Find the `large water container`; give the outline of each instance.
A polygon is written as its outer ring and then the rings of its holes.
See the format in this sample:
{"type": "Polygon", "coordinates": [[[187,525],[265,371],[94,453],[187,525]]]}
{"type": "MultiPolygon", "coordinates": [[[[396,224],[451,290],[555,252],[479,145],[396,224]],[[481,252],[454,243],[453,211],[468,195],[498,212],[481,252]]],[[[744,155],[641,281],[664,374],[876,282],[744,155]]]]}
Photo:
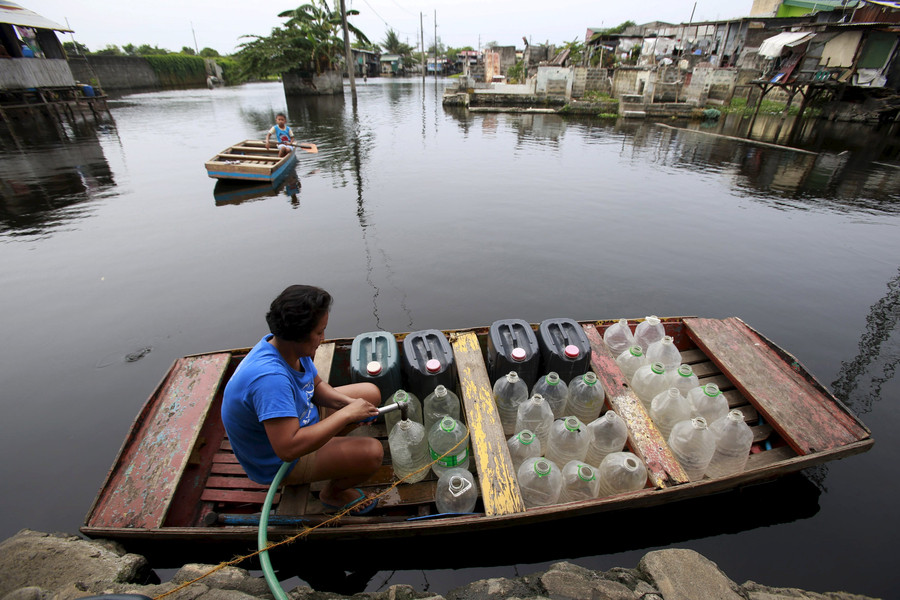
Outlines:
{"type": "Polygon", "coordinates": [[[628,431],[625,421],[618,416],[616,412],[610,410],[588,425],[590,443],[584,460],[597,468],[608,454],[622,451],[627,440],[628,431]]]}
{"type": "Polygon", "coordinates": [[[428,466],[430,462],[425,428],[418,422],[408,419],[401,419],[389,433],[389,445],[393,470],[398,479],[406,478],[404,483],[415,483],[422,480],[429,472],[428,466]]]}
{"type": "MultiPolygon", "coordinates": [[[[391,396],[385,404],[390,405],[398,403],[407,403],[407,418],[423,425],[423,415],[421,403],[416,396],[401,389],[391,396]]],[[[386,428],[388,432],[392,431],[394,427],[401,419],[401,410],[394,410],[384,415],[386,428]]]]}
{"type": "Polygon", "coordinates": [[[660,363],[653,363],[641,367],[636,371],[631,383],[632,390],[638,397],[648,411],[653,398],[662,391],[668,388],[668,379],[667,379],[664,366],[660,363]]]}
{"type": "Polygon", "coordinates": [[[569,416],[564,419],[555,420],[552,425],[548,444],[545,450],[545,456],[557,464],[564,465],[570,461],[575,460],[584,461],[591,439],[588,429],[577,417],[569,416]]]}
{"type": "Polygon", "coordinates": [[[598,417],[604,408],[605,394],[604,390],[596,375],[592,370],[582,375],[574,378],[569,385],[569,394],[566,413],[577,417],[585,424],[589,423],[598,417]]]}
{"type": "Polygon", "coordinates": [[[673,428],[668,440],[668,444],[673,454],[691,481],[698,481],[702,479],[708,467],[716,448],[715,438],[703,417],[696,417],[689,420],[679,422],[673,428]]]}
{"type": "Polygon", "coordinates": [[[654,342],[662,339],[665,335],[665,330],[659,318],[655,316],[647,316],[644,321],[639,322],[635,330],[635,343],[641,346],[642,350],[646,354],[650,345],[654,342]]]}
{"type": "Polygon", "coordinates": [[[382,403],[395,392],[402,387],[402,379],[399,352],[399,348],[393,335],[383,331],[363,333],[355,337],[351,346],[350,367],[351,381],[355,383],[360,382],[370,382],[375,384],[381,392],[382,403]]]}
{"type": "Polygon", "coordinates": [[[435,501],[439,513],[470,513],[474,509],[478,496],[478,492],[473,476],[468,470],[460,468],[451,468],[444,472],[438,480],[435,493],[435,501]]]}
{"type": "Polygon", "coordinates": [[[635,344],[634,336],[629,326],[627,319],[620,319],[618,322],[608,327],[603,334],[603,339],[614,357],[619,355],[635,344]]]}
{"type": "Polygon", "coordinates": [[[559,501],[563,503],[594,499],[598,496],[600,483],[595,468],[581,461],[572,461],[566,464],[562,470],[563,481],[559,501]]]}
{"type": "Polygon", "coordinates": [[[647,472],[643,461],[631,452],[615,452],[606,456],[599,467],[599,497],[608,497],[616,494],[640,490],[646,486],[647,472]]]}
{"type": "Polygon", "coordinates": [[[548,443],[551,426],[554,421],[552,410],[548,404],[540,394],[535,394],[528,400],[522,403],[518,406],[515,430],[520,431],[527,429],[531,431],[537,436],[540,441],[542,448],[546,448],[548,443]]]}
{"type": "Polygon", "coordinates": [[[509,438],[507,442],[513,466],[516,471],[525,459],[542,456],[543,450],[540,441],[534,433],[526,429],[519,432],[509,438]]]}
{"type": "Polygon", "coordinates": [[[672,387],[656,395],[650,405],[650,417],[659,430],[664,439],[668,439],[675,424],[690,419],[691,413],[690,403],[682,395],[677,388],[672,387]]]}
{"type": "Polygon", "coordinates": [[[699,386],[699,381],[697,376],[693,371],[691,365],[685,364],[681,364],[675,371],[667,372],[669,386],[677,388],[682,395],[686,397],[689,391],[694,388],[699,386]]]}
{"type": "Polygon", "coordinates": [[[460,401],[456,394],[442,385],[438,385],[433,392],[426,397],[423,402],[423,421],[426,431],[430,431],[431,427],[444,416],[448,415],[460,421],[460,416],[461,408],[460,401]]]}
{"type": "Polygon", "coordinates": [[[428,445],[432,461],[437,461],[432,465],[432,469],[436,476],[440,477],[448,470],[454,467],[467,469],[469,464],[468,439],[468,430],[462,423],[451,417],[445,416],[428,431],[428,445]],[[452,449],[446,456],[442,456],[452,449]]]}
{"type": "Polygon", "coordinates": [[[491,382],[511,371],[516,371],[529,389],[533,386],[538,378],[541,358],[538,342],[534,331],[528,322],[520,319],[506,319],[495,321],[490,327],[487,342],[487,358],[491,382]]]}
{"type": "Polygon", "coordinates": [[[455,366],[452,349],[447,339],[441,331],[433,329],[410,333],[403,341],[403,354],[402,367],[407,383],[407,389],[418,396],[423,398],[429,394],[439,385],[443,385],[449,389],[454,389],[456,383],[455,366]]]}
{"type": "Polygon", "coordinates": [[[551,372],[546,375],[539,378],[532,389],[532,394],[540,394],[548,403],[552,411],[554,420],[563,417],[565,414],[566,405],[568,401],[568,387],[556,372],[551,372]]]}
{"type": "Polygon", "coordinates": [[[493,395],[505,436],[512,435],[515,431],[515,426],[519,404],[528,400],[528,388],[515,371],[511,371],[506,375],[499,378],[493,386],[493,395]]]}
{"type": "Polygon", "coordinates": [[[641,367],[648,364],[646,356],[640,346],[635,344],[617,356],[616,362],[626,379],[630,384],[636,371],[641,367]]]}
{"type": "Polygon", "coordinates": [[[576,321],[566,318],[545,319],[540,325],[538,332],[538,341],[541,349],[542,363],[541,372],[546,373],[552,371],[557,372],[564,381],[569,381],[575,376],[590,370],[591,351],[590,344],[583,329],[576,321]]]}
{"type": "Polygon", "coordinates": [[[691,405],[694,415],[703,417],[708,424],[714,422],[728,414],[729,408],[728,403],[726,398],[717,385],[711,383],[700,386],[689,391],[686,397],[691,405]]]}
{"type": "Polygon", "coordinates": [[[753,439],[753,432],[746,423],[740,410],[735,409],[730,411],[725,417],[717,420],[710,425],[710,430],[716,440],[716,450],[706,471],[707,475],[711,478],[720,477],[741,472],[745,469],[753,439]]]}
{"type": "Polygon", "coordinates": [[[558,466],[549,459],[543,457],[527,458],[518,469],[517,478],[526,508],[550,505],[557,503],[562,488],[562,474],[558,466]]]}
{"type": "Polygon", "coordinates": [[[648,362],[653,363],[657,362],[662,363],[667,372],[675,370],[681,363],[681,354],[674,344],[674,340],[671,336],[665,335],[662,339],[650,344],[647,350],[647,356],[648,362]]]}

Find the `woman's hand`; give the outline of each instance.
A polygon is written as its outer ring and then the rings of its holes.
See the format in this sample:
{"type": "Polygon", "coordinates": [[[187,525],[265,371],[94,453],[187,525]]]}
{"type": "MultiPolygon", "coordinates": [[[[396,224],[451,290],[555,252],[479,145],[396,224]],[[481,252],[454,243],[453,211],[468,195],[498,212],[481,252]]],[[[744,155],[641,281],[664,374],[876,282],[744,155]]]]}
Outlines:
{"type": "Polygon", "coordinates": [[[378,409],[367,401],[361,398],[354,398],[338,412],[345,413],[348,420],[348,424],[358,423],[377,416],[378,414],[378,409]]]}

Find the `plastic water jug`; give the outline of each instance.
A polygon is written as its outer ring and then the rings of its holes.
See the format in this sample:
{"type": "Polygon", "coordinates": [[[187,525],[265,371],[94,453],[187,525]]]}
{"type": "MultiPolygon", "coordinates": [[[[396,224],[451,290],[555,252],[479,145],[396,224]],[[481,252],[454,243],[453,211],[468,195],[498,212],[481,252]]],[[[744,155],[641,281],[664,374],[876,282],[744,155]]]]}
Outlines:
{"type": "Polygon", "coordinates": [[[647,351],[647,356],[648,362],[653,363],[657,362],[662,363],[666,371],[672,371],[678,368],[681,363],[681,355],[674,343],[674,338],[666,335],[662,339],[650,344],[647,351]]]}
{"type": "Polygon", "coordinates": [[[549,459],[543,457],[527,458],[518,469],[517,476],[522,497],[527,508],[550,505],[557,503],[562,488],[562,474],[558,466],[549,459]]]}
{"type": "Polygon", "coordinates": [[[532,431],[538,438],[542,448],[546,448],[548,443],[551,426],[554,421],[552,410],[549,405],[540,394],[535,394],[528,400],[522,403],[518,406],[515,430],[520,432],[526,429],[532,431]]]}
{"type": "Polygon", "coordinates": [[[563,503],[594,499],[598,496],[600,482],[595,468],[581,461],[571,461],[562,468],[562,475],[563,479],[559,502],[563,503]]]}
{"type": "Polygon", "coordinates": [[[360,382],[370,382],[375,384],[381,392],[382,403],[395,392],[402,387],[402,379],[400,363],[399,350],[396,340],[392,334],[382,331],[363,333],[355,337],[351,345],[350,366],[351,381],[355,383],[360,382]]]}
{"type": "Polygon", "coordinates": [[[629,326],[627,319],[620,319],[618,322],[608,327],[603,334],[603,340],[610,350],[613,356],[617,356],[635,344],[634,336],[629,326]]]}
{"type": "Polygon", "coordinates": [[[682,364],[675,370],[667,373],[669,386],[677,388],[682,395],[686,397],[689,391],[694,388],[699,386],[699,381],[691,366],[687,364],[682,364]]]}
{"type": "Polygon", "coordinates": [[[702,417],[696,417],[689,420],[681,421],[674,426],[668,440],[668,444],[673,454],[692,482],[701,480],[711,460],[716,448],[715,437],[708,427],[706,420],[702,417]]]}
{"type": "Polygon", "coordinates": [[[635,491],[645,488],[647,477],[646,467],[641,459],[630,452],[615,452],[606,456],[599,467],[599,497],[606,497],[622,493],[635,491]]]}
{"type": "Polygon", "coordinates": [[[473,511],[478,497],[478,491],[472,474],[464,468],[451,468],[444,472],[438,480],[435,493],[435,497],[438,513],[469,513],[473,511]]]}
{"type": "Polygon", "coordinates": [[[512,435],[515,431],[515,424],[519,405],[528,399],[528,388],[515,371],[512,371],[505,376],[500,377],[493,386],[493,394],[502,426],[505,435],[512,435]]]}
{"type": "Polygon", "coordinates": [[[538,341],[541,349],[542,363],[542,372],[547,373],[551,371],[557,372],[564,381],[569,381],[578,374],[583,373],[590,369],[591,351],[590,344],[583,329],[576,321],[566,318],[557,318],[542,321],[538,330],[538,341]]]}
{"type": "Polygon", "coordinates": [[[616,357],[616,362],[628,382],[631,383],[635,373],[640,367],[649,364],[645,355],[639,345],[633,345],[616,357]]]}
{"type": "Polygon", "coordinates": [[[641,367],[636,371],[631,383],[632,389],[648,411],[650,407],[650,404],[655,396],[668,387],[668,381],[665,373],[665,369],[662,363],[652,363],[641,367]]]}
{"type": "Polygon", "coordinates": [[[532,394],[539,394],[544,397],[552,411],[555,420],[564,416],[569,393],[567,384],[562,380],[556,372],[551,372],[537,380],[532,390],[532,394]]]}
{"type": "Polygon", "coordinates": [[[659,318],[655,316],[647,316],[644,321],[639,322],[635,330],[635,343],[641,346],[644,353],[646,353],[650,345],[654,342],[662,339],[665,335],[665,330],[659,318]]]}
{"type": "Polygon", "coordinates": [[[459,399],[454,393],[442,385],[438,385],[432,393],[427,396],[423,402],[423,421],[426,431],[430,431],[431,427],[444,416],[448,415],[460,421],[460,415],[461,407],[459,399]]]}
{"type": "Polygon", "coordinates": [[[431,329],[410,333],[403,341],[403,352],[402,367],[406,380],[406,389],[421,398],[425,397],[439,385],[443,385],[449,389],[454,389],[456,382],[455,365],[451,346],[442,332],[435,329],[431,329]]]}
{"type": "Polygon", "coordinates": [[[432,466],[432,470],[438,478],[449,469],[455,467],[467,469],[469,464],[468,439],[468,431],[466,426],[452,417],[445,416],[430,429],[428,435],[428,444],[431,460],[436,461],[432,466]],[[446,453],[452,449],[450,453],[442,457],[446,453]]]}
{"type": "Polygon", "coordinates": [[[490,327],[487,342],[487,359],[490,376],[492,381],[511,371],[517,372],[528,388],[532,387],[538,378],[541,358],[540,350],[535,332],[527,321],[519,319],[496,320],[490,327]]]}
{"type": "Polygon", "coordinates": [[[575,378],[569,383],[569,396],[566,410],[566,414],[576,416],[585,424],[589,423],[598,417],[604,408],[605,392],[595,373],[589,371],[575,378]]]}
{"type": "Polygon", "coordinates": [[[587,426],[576,417],[568,415],[568,417],[554,421],[552,425],[548,444],[545,450],[545,456],[557,464],[564,465],[573,460],[584,461],[591,438],[587,426]]]}
{"type": "MultiPolygon", "coordinates": [[[[415,421],[423,425],[423,417],[421,404],[416,396],[401,389],[396,392],[385,404],[390,405],[400,402],[404,402],[408,403],[408,411],[407,415],[408,419],[415,421]]],[[[398,409],[384,414],[386,429],[389,433],[394,427],[401,419],[401,413],[398,409]]]]}
{"type": "Polygon", "coordinates": [[[730,411],[726,416],[712,423],[709,427],[716,441],[716,450],[706,471],[707,475],[711,478],[720,477],[741,472],[745,469],[753,441],[753,433],[751,429],[746,423],[740,410],[735,409],[730,411]]]}
{"type": "Polygon", "coordinates": [[[415,483],[424,479],[429,472],[427,467],[430,463],[425,428],[418,422],[408,419],[401,419],[390,432],[388,440],[393,470],[398,479],[406,478],[404,483],[415,483]]]}
{"type": "Polygon", "coordinates": [[[507,442],[514,469],[517,470],[525,459],[542,456],[543,452],[540,440],[537,437],[532,431],[525,429],[510,437],[507,442]]]}
{"type": "Polygon", "coordinates": [[[628,431],[625,421],[618,416],[616,412],[609,410],[588,426],[590,440],[585,458],[585,461],[597,468],[608,454],[622,451],[627,440],[628,431]]]}
{"type": "Polygon", "coordinates": [[[668,438],[674,425],[682,421],[689,420],[691,416],[691,409],[690,404],[677,388],[672,387],[656,395],[650,405],[650,417],[662,435],[664,440],[668,438]]]}
{"type": "Polygon", "coordinates": [[[705,418],[707,423],[712,423],[726,415],[729,410],[727,399],[716,384],[711,383],[700,386],[689,391],[687,397],[688,400],[691,405],[694,416],[700,416],[705,418]]]}

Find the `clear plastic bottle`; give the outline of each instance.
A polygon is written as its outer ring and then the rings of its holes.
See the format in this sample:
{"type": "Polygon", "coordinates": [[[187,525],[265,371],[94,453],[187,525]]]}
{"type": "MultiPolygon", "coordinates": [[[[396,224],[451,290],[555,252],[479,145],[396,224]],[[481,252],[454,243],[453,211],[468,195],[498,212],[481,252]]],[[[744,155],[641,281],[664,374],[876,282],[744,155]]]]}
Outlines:
{"type": "Polygon", "coordinates": [[[695,388],[688,392],[687,399],[691,405],[694,416],[700,416],[705,418],[707,423],[712,423],[728,414],[729,408],[727,400],[716,384],[709,383],[695,388]]]}
{"type": "Polygon", "coordinates": [[[632,380],[631,385],[633,391],[638,397],[648,411],[651,403],[655,396],[668,387],[668,383],[664,366],[660,363],[652,363],[641,367],[636,372],[632,380]]]}
{"type": "Polygon", "coordinates": [[[628,431],[625,421],[618,416],[616,412],[609,410],[596,420],[588,425],[590,443],[584,460],[597,468],[608,454],[622,451],[627,440],[628,431]]]}
{"type": "Polygon", "coordinates": [[[527,458],[521,465],[517,473],[517,477],[524,502],[527,508],[550,505],[557,503],[562,488],[562,474],[558,466],[552,461],[543,457],[527,458]]]}
{"type": "Polygon", "coordinates": [[[622,493],[636,491],[645,488],[647,477],[647,471],[643,461],[631,452],[615,452],[606,456],[599,467],[599,497],[606,497],[622,493]]]}
{"type": "MultiPolygon", "coordinates": [[[[404,390],[399,389],[385,402],[385,406],[391,405],[400,402],[404,402],[408,403],[408,409],[407,418],[423,425],[423,416],[421,403],[415,395],[404,390]]],[[[395,410],[384,414],[386,429],[389,433],[394,427],[401,419],[401,411],[395,410]]]]}
{"type": "Polygon", "coordinates": [[[517,471],[525,459],[542,456],[543,452],[540,440],[534,434],[532,431],[526,429],[519,432],[509,438],[507,442],[514,469],[517,471]]]}
{"type": "Polygon", "coordinates": [[[630,384],[636,371],[641,367],[648,364],[647,358],[643,351],[639,345],[633,345],[623,352],[616,358],[616,362],[626,379],[630,384]]]}
{"type": "Polygon", "coordinates": [[[599,489],[599,481],[595,468],[581,461],[571,461],[562,468],[563,481],[559,499],[559,503],[565,503],[592,499],[597,497],[599,489]]]}
{"type": "Polygon", "coordinates": [[[450,468],[457,467],[467,469],[469,464],[468,439],[468,431],[464,425],[452,417],[445,416],[431,428],[428,434],[428,444],[431,460],[435,461],[431,468],[438,478],[450,468]],[[445,453],[455,447],[449,455],[439,458],[445,453]]]}
{"type": "Polygon", "coordinates": [[[393,470],[398,479],[406,478],[404,483],[415,483],[425,478],[430,470],[426,467],[430,464],[428,444],[424,427],[419,423],[410,419],[401,419],[389,433],[389,445],[393,470]]]}
{"type": "Polygon", "coordinates": [[[545,456],[555,463],[564,465],[573,460],[584,461],[591,438],[588,428],[576,417],[569,416],[553,422],[548,443],[545,452],[545,456]]]}
{"type": "Polygon", "coordinates": [[[713,433],[709,430],[706,420],[702,417],[696,417],[689,420],[681,421],[674,426],[668,440],[668,444],[673,454],[691,481],[698,481],[702,479],[716,449],[716,443],[713,433]]]}
{"type": "Polygon", "coordinates": [[[435,497],[438,513],[469,513],[473,511],[478,497],[478,491],[473,476],[468,470],[461,468],[451,468],[444,472],[439,478],[436,486],[435,497]]]}
{"type": "Polygon", "coordinates": [[[699,386],[699,381],[691,366],[687,364],[681,364],[678,368],[667,373],[669,386],[677,388],[682,395],[686,397],[689,391],[694,388],[699,386]]]}
{"type": "Polygon", "coordinates": [[[499,416],[505,436],[512,435],[515,431],[515,424],[519,404],[528,399],[527,385],[519,377],[515,370],[499,378],[493,386],[493,393],[499,416]]]}
{"type": "Polygon", "coordinates": [[[542,448],[547,447],[551,426],[554,420],[552,411],[549,405],[540,394],[534,394],[530,399],[519,405],[515,427],[515,431],[521,431],[527,429],[532,431],[538,438],[542,448]]]}
{"type": "Polygon", "coordinates": [[[634,336],[629,326],[627,319],[619,319],[619,321],[606,329],[603,335],[603,340],[611,351],[613,356],[617,356],[630,347],[635,344],[634,336]]]}
{"type": "Polygon", "coordinates": [[[431,394],[430,394],[423,400],[424,424],[426,431],[430,431],[431,427],[444,416],[450,416],[460,421],[460,402],[455,393],[448,389],[443,385],[438,385],[431,394]]]}
{"type": "Polygon", "coordinates": [[[649,413],[652,420],[662,434],[663,438],[667,440],[675,424],[690,419],[691,415],[691,409],[690,404],[674,386],[660,393],[652,400],[649,413]]]}
{"type": "Polygon", "coordinates": [[[716,440],[716,450],[706,471],[707,476],[711,478],[720,477],[741,472],[745,469],[753,441],[753,433],[751,429],[746,423],[740,410],[735,409],[730,411],[726,416],[712,423],[709,428],[716,440]]]}
{"type": "Polygon", "coordinates": [[[681,355],[674,343],[674,338],[670,336],[666,335],[662,339],[650,344],[647,350],[647,358],[650,363],[661,362],[667,372],[675,370],[681,363],[681,355]]]}
{"type": "Polygon", "coordinates": [[[605,392],[595,373],[590,371],[574,378],[569,385],[569,396],[565,414],[577,416],[584,424],[591,422],[601,414],[604,406],[605,392]]]}
{"type": "Polygon", "coordinates": [[[553,413],[553,418],[557,419],[564,416],[569,393],[567,384],[562,380],[556,372],[552,371],[545,376],[538,379],[533,388],[532,394],[541,394],[548,403],[553,413]]]}
{"type": "Polygon", "coordinates": [[[665,330],[659,318],[655,316],[647,316],[644,321],[637,324],[634,335],[636,344],[641,346],[642,350],[645,354],[652,343],[662,339],[665,335],[665,330]]]}

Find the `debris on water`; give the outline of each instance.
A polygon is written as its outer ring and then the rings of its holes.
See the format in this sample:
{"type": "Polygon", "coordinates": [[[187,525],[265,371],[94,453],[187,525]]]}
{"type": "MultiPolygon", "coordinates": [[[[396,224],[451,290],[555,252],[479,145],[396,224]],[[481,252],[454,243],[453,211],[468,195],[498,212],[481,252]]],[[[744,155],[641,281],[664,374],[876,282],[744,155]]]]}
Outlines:
{"type": "Polygon", "coordinates": [[[151,352],[153,346],[146,346],[136,351],[130,353],[125,356],[125,362],[131,363],[139,360],[151,352]]]}

